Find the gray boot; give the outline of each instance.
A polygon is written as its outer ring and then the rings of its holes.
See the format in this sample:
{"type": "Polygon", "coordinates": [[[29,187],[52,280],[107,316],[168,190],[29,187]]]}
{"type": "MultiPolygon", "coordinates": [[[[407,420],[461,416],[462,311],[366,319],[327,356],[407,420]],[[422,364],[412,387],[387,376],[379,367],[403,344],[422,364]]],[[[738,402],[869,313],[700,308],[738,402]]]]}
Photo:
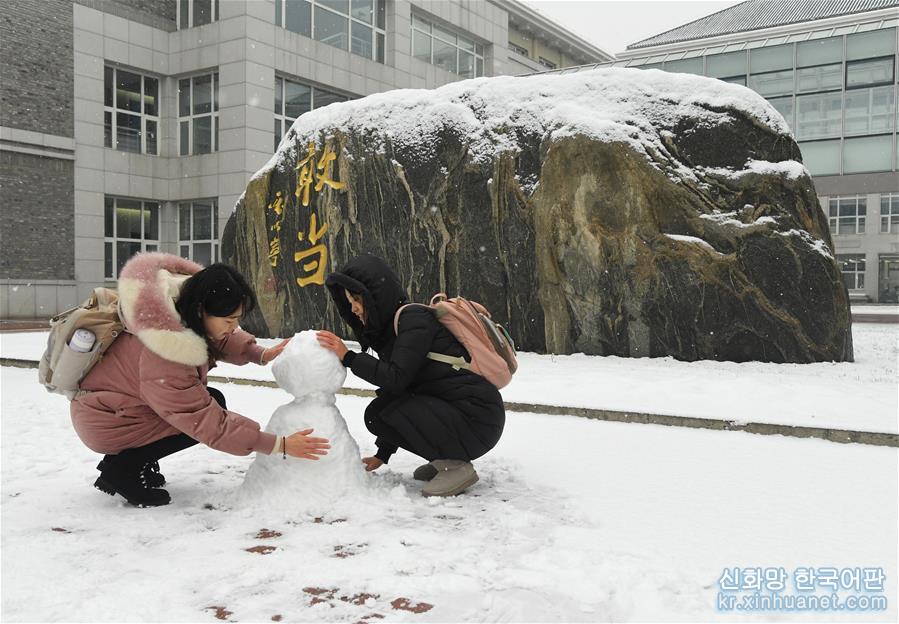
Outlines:
{"type": "Polygon", "coordinates": [[[437,475],[423,487],[422,492],[423,496],[453,496],[462,492],[478,480],[478,476],[472,464],[462,460],[435,460],[430,463],[437,469],[437,475]]]}
{"type": "Polygon", "coordinates": [[[431,462],[417,467],[413,473],[413,479],[420,481],[430,481],[437,475],[438,471],[431,462]]]}

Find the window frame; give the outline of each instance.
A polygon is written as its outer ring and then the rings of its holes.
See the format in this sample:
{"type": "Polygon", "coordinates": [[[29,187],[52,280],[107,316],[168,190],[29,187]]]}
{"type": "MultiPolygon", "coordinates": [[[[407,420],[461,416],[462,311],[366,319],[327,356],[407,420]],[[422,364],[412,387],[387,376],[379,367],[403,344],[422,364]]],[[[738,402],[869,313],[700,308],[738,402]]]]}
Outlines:
{"type": "Polygon", "coordinates": [[[828,198],[828,223],[832,235],[837,236],[866,234],[867,197],[864,195],[847,195],[845,196],[837,196],[828,198]],[[844,215],[840,214],[840,203],[849,200],[855,200],[855,215],[844,215]],[[842,220],[854,219],[854,231],[842,232],[842,220]]]}
{"type": "Polygon", "coordinates": [[[178,31],[207,25],[220,20],[220,0],[210,0],[211,9],[210,22],[199,26],[194,25],[195,18],[194,11],[195,0],[177,0],[176,13],[176,28],[178,31]],[[188,26],[182,25],[182,13],[185,5],[187,9],[187,18],[188,26]]]}
{"type": "Polygon", "coordinates": [[[210,263],[220,262],[220,227],[218,211],[218,198],[209,198],[207,199],[196,199],[177,202],[177,254],[181,257],[195,262],[194,246],[198,244],[210,244],[210,263]],[[211,206],[210,223],[211,238],[194,238],[194,207],[199,204],[211,206]],[[188,209],[188,221],[189,239],[183,239],[181,227],[182,211],[186,205],[188,209]],[[187,255],[183,255],[185,247],[187,248],[187,255]]]}
{"type": "Polygon", "coordinates": [[[347,0],[348,13],[344,13],[316,0],[299,0],[306,3],[309,9],[309,34],[292,30],[287,27],[287,0],[275,0],[275,25],[290,32],[316,40],[359,57],[385,64],[386,32],[386,0],[372,0],[371,23],[353,16],[353,0],[347,0]],[[347,20],[346,37],[346,47],[336,46],[316,37],[316,13],[319,9],[340,17],[347,20]],[[366,56],[353,51],[353,24],[371,29],[371,56],[366,56]]]}
{"type": "Polygon", "coordinates": [[[108,201],[112,200],[112,235],[107,235],[105,223],[104,224],[104,280],[118,280],[118,252],[117,247],[119,242],[130,243],[140,243],[140,252],[147,251],[159,251],[161,236],[162,209],[163,201],[145,200],[122,196],[104,195],[104,221],[107,217],[108,201]],[[140,203],[140,213],[141,235],[140,239],[118,236],[118,217],[117,213],[118,203],[122,200],[140,203]],[[144,216],[148,204],[156,204],[156,227],[158,239],[146,239],[146,220],[144,216]],[[110,269],[107,273],[107,263],[110,269]]]}
{"type": "Polygon", "coordinates": [[[356,97],[328,89],[322,88],[310,83],[288,77],[282,74],[275,74],[275,93],[273,107],[276,108],[280,93],[281,110],[274,110],[274,121],[280,129],[280,134],[276,133],[274,145],[275,152],[286,133],[296,119],[286,115],[286,98],[287,82],[309,88],[309,110],[303,111],[299,116],[321,107],[316,104],[317,93],[345,98],[341,101],[348,101],[356,97]]]}
{"type": "Polygon", "coordinates": [[[850,61],[846,60],[844,63],[844,87],[846,91],[892,85],[896,83],[896,54],[889,56],[884,56],[860,59],[850,61]],[[850,67],[873,62],[891,60],[891,75],[889,80],[854,85],[850,86],[848,80],[850,67]]]}
{"type": "Polygon", "coordinates": [[[848,290],[857,291],[864,290],[865,286],[866,259],[865,254],[837,254],[836,259],[840,266],[841,277],[848,290]],[[853,286],[846,285],[846,276],[852,276],[851,282],[853,286]]]}
{"type": "Polygon", "coordinates": [[[177,117],[177,140],[178,146],[177,150],[178,156],[191,156],[215,153],[219,151],[219,99],[218,95],[219,83],[219,71],[211,73],[202,73],[183,76],[177,78],[177,97],[176,101],[177,117]],[[196,78],[210,77],[211,83],[211,91],[210,112],[193,114],[194,100],[194,86],[196,78]],[[211,117],[210,151],[194,153],[195,120],[206,117],[211,117]],[[188,105],[189,113],[186,117],[181,115],[181,82],[188,80],[190,87],[188,105]],[[187,152],[182,151],[184,123],[187,123],[187,152]]]}
{"type": "Polygon", "coordinates": [[[890,234],[899,233],[899,192],[893,193],[885,193],[880,195],[880,233],[890,234]],[[888,200],[887,213],[884,212],[884,199],[888,200]]]}
{"type": "Polygon", "coordinates": [[[160,125],[161,95],[162,81],[159,77],[110,64],[104,64],[104,92],[103,111],[104,147],[118,151],[130,153],[136,153],[151,156],[159,156],[160,140],[159,141],[160,125]],[[121,71],[140,76],[140,112],[117,108],[117,74],[121,71]],[[123,114],[140,118],[140,146],[139,151],[121,149],[118,144],[118,114],[123,114]],[[145,112],[147,92],[147,79],[156,80],[156,115],[151,115],[145,112]],[[147,128],[149,122],[154,123],[156,128],[155,135],[156,139],[155,152],[149,152],[147,148],[149,132],[147,128]],[[106,102],[107,78],[107,69],[112,71],[112,104],[108,106],[106,102]],[[109,123],[106,122],[109,115],[109,123]]]}
{"type": "Polygon", "coordinates": [[[465,79],[478,78],[486,75],[485,46],[472,35],[453,26],[446,26],[422,15],[418,11],[413,11],[410,23],[410,56],[414,59],[424,62],[465,79]],[[444,68],[435,62],[435,39],[443,44],[454,47],[456,51],[455,71],[444,68]],[[426,61],[415,54],[415,41],[416,33],[420,36],[427,36],[430,40],[430,60],[426,61]],[[469,54],[473,57],[472,70],[472,76],[467,76],[460,72],[460,59],[462,53],[469,54]],[[454,34],[455,42],[449,41],[433,32],[435,26],[441,30],[454,34]],[[459,42],[460,38],[473,45],[470,50],[462,46],[459,42]],[[419,21],[428,25],[427,32],[419,27],[419,21]]]}

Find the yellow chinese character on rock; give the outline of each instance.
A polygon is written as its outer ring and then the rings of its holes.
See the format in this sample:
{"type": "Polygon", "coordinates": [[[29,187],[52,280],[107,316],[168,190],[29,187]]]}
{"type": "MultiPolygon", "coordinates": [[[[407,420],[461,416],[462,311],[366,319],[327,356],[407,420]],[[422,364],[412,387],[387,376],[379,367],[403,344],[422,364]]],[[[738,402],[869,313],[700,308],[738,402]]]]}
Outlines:
{"type": "MultiPolygon", "coordinates": [[[[310,260],[302,264],[301,268],[304,272],[312,274],[305,277],[299,277],[295,280],[300,287],[305,287],[310,284],[324,285],[324,279],[328,256],[328,251],[325,245],[318,242],[328,230],[328,224],[324,223],[320,229],[317,226],[317,217],[314,212],[310,217],[308,240],[313,246],[305,250],[295,252],[295,264],[307,259],[310,260]]],[[[304,241],[304,232],[298,232],[298,240],[304,241]]]]}
{"type": "Polygon", "coordinates": [[[326,184],[333,189],[339,190],[345,187],[345,183],[336,181],[330,178],[330,163],[336,159],[336,153],[329,150],[326,146],[324,154],[318,162],[317,167],[318,173],[316,174],[317,182],[315,186],[315,191],[319,193],[326,184]]]}
{"type": "Polygon", "coordinates": [[[280,216],[283,211],[283,204],[284,200],[280,191],[278,191],[275,198],[274,202],[270,203],[268,206],[269,209],[273,209],[276,215],[280,216]]]}
{"type": "Polygon", "coordinates": [[[280,239],[276,237],[270,241],[270,250],[268,256],[271,266],[274,267],[277,265],[278,256],[280,255],[280,239]]]}
{"type": "Polygon", "coordinates": [[[308,206],[310,199],[310,191],[313,180],[313,173],[315,153],[315,145],[313,141],[308,144],[306,158],[299,162],[296,168],[299,172],[297,179],[297,185],[295,195],[298,199],[302,197],[301,201],[303,206],[308,206]]]}

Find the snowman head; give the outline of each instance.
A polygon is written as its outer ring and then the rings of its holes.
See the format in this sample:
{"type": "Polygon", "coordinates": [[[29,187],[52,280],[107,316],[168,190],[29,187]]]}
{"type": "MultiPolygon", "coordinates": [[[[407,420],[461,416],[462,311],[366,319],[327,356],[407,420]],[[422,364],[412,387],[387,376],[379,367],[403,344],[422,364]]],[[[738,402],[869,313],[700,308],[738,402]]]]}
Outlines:
{"type": "Polygon", "coordinates": [[[346,370],[333,352],[322,347],[317,340],[315,331],[307,330],[296,334],[282,353],[275,359],[272,368],[275,379],[281,388],[298,398],[315,393],[323,393],[334,394],[341,388],[346,377],[346,370]]]}

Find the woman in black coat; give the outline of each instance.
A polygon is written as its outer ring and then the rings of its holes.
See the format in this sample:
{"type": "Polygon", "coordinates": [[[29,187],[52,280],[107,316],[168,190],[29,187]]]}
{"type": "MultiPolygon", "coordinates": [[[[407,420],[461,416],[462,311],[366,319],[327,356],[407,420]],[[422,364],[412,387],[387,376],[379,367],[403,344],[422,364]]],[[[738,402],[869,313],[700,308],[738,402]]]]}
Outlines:
{"type": "Polygon", "coordinates": [[[450,496],[460,493],[479,479],[470,461],[483,455],[496,445],[503,431],[505,413],[500,391],[483,377],[427,358],[428,352],[471,358],[464,347],[437,319],[430,309],[417,305],[406,308],[399,317],[398,333],[394,334],[394,315],[409,301],[398,277],[382,259],[366,253],[352,260],[338,272],[329,274],[326,285],[342,318],[352,329],[363,349],[362,353],[349,351],[340,338],[329,332],[321,331],[317,335],[321,344],[334,352],[355,375],[377,386],[377,396],[365,410],[365,424],[376,437],[377,454],[362,460],[368,471],[378,469],[400,447],[426,459],[429,463],[419,467],[412,476],[427,482],[422,491],[425,496],[450,496]],[[378,353],[378,359],[364,352],[370,347],[378,353]]]}

